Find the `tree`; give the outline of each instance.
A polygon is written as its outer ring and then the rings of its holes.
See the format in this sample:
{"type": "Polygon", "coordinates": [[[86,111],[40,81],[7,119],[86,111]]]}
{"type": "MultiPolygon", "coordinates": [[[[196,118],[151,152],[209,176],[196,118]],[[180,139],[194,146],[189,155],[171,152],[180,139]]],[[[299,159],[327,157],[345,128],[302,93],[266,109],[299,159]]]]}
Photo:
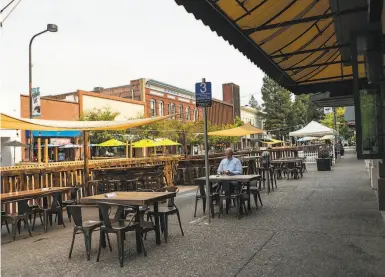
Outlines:
{"type": "Polygon", "coordinates": [[[337,126],[335,126],[334,121],[334,113],[330,113],[326,115],[325,115],[324,119],[320,121],[321,123],[322,124],[330,128],[335,129],[338,131],[340,136],[347,140],[351,139],[354,133],[348,126],[344,118],[344,114],[346,109],[347,108],[341,107],[335,109],[336,117],[336,122],[337,126]]]}
{"type": "Polygon", "coordinates": [[[261,108],[258,102],[255,98],[254,95],[252,95],[249,101],[249,105],[253,108],[257,109],[258,110],[262,109],[261,108]]]}
{"type": "Polygon", "coordinates": [[[309,97],[306,95],[296,95],[294,101],[291,106],[289,120],[288,120],[290,128],[291,129],[300,129],[300,126],[305,126],[308,122],[308,117],[307,115],[309,103],[309,97]]]}
{"type": "MultiPolygon", "coordinates": [[[[290,114],[291,104],[291,93],[287,90],[278,85],[275,81],[270,78],[266,76],[263,78],[262,95],[262,99],[264,102],[262,105],[264,114],[263,115],[265,122],[265,129],[270,130],[276,130],[283,129],[287,128],[290,114]]],[[[287,131],[283,130],[284,134],[287,131]]]]}
{"type": "MultiPolygon", "coordinates": [[[[109,107],[104,107],[102,108],[98,108],[100,109],[95,108],[91,110],[88,110],[81,114],[80,119],[82,121],[112,121],[121,113],[112,111],[109,107]]],[[[123,131],[90,131],[89,133],[89,137],[92,144],[98,144],[100,143],[116,137],[119,138],[123,133],[123,131]]]]}
{"type": "Polygon", "coordinates": [[[324,114],[323,112],[323,108],[320,108],[314,104],[314,103],[310,101],[310,94],[308,98],[309,99],[308,103],[307,116],[307,122],[315,121],[319,121],[323,118],[324,114]]]}

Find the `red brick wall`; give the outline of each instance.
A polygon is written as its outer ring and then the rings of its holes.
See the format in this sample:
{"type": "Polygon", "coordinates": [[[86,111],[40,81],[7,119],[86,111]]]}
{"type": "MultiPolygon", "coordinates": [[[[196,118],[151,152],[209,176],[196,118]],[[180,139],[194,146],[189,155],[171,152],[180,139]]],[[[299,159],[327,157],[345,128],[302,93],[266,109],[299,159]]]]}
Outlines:
{"type": "Polygon", "coordinates": [[[212,107],[208,108],[208,120],[211,124],[220,126],[222,125],[231,124],[234,122],[233,111],[233,106],[218,100],[213,100],[212,105],[212,107]]]}
{"type": "Polygon", "coordinates": [[[223,101],[227,103],[232,104],[234,107],[234,119],[236,116],[240,117],[240,89],[238,85],[232,83],[222,84],[223,94],[223,101]]]}
{"type": "MultiPolygon", "coordinates": [[[[156,102],[156,116],[160,116],[159,106],[159,102],[163,100],[164,106],[164,115],[168,115],[169,114],[168,105],[170,103],[174,103],[175,105],[175,112],[179,114],[179,104],[183,105],[183,119],[186,120],[186,108],[190,106],[190,120],[194,120],[194,110],[196,106],[191,100],[190,103],[179,101],[177,96],[173,99],[168,98],[166,93],[164,93],[164,96],[159,96],[151,94],[150,93],[150,89],[146,87],[145,91],[146,97],[146,105],[145,116],[147,117],[151,117],[151,99],[154,99],[156,102]]],[[[199,119],[202,119],[203,113],[202,114],[202,109],[198,108],[199,114],[199,119]]],[[[179,115],[178,114],[177,119],[179,119],[179,115]]]]}

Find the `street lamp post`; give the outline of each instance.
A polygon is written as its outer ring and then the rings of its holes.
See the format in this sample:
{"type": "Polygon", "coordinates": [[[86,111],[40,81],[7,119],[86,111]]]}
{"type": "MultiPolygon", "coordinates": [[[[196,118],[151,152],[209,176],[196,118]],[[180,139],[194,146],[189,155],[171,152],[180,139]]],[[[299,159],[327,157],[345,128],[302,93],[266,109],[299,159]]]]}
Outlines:
{"type": "MultiPolygon", "coordinates": [[[[29,102],[30,114],[29,116],[32,120],[33,115],[32,104],[32,50],[32,43],[35,38],[40,35],[46,32],[55,32],[59,31],[57,25],[53,24],[47,24],[47,29],[34,35],[31,39],[29,45],[29,102]]],[[[30,162],[34,161],[33,160],[33,135],[31,130],[30,133],[30,153],[29,158],[30,156],[30,162]]]]}

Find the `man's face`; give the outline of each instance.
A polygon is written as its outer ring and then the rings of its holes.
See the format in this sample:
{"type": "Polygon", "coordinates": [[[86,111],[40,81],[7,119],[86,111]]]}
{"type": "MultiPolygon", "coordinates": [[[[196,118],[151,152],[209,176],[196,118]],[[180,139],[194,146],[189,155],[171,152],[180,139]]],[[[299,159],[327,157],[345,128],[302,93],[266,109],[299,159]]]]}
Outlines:
{"type": "Polygon", "coordinates": [[[226,149],[225,154],[228,159],[231,159],[233,154],[231,150],[227,150],[226,149]]]}

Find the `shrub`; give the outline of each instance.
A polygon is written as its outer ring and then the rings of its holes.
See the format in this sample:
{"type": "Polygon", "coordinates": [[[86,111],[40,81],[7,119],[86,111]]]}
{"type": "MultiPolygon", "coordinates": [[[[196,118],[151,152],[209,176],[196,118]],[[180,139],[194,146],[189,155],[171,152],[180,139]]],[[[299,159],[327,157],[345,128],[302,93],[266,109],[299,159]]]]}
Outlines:
{"type": "Polygon", "coordinates": [[[330,154],[328,149],[326,148],[320,148],[318,151],[318,158],[330,158],[330,154]]]}

